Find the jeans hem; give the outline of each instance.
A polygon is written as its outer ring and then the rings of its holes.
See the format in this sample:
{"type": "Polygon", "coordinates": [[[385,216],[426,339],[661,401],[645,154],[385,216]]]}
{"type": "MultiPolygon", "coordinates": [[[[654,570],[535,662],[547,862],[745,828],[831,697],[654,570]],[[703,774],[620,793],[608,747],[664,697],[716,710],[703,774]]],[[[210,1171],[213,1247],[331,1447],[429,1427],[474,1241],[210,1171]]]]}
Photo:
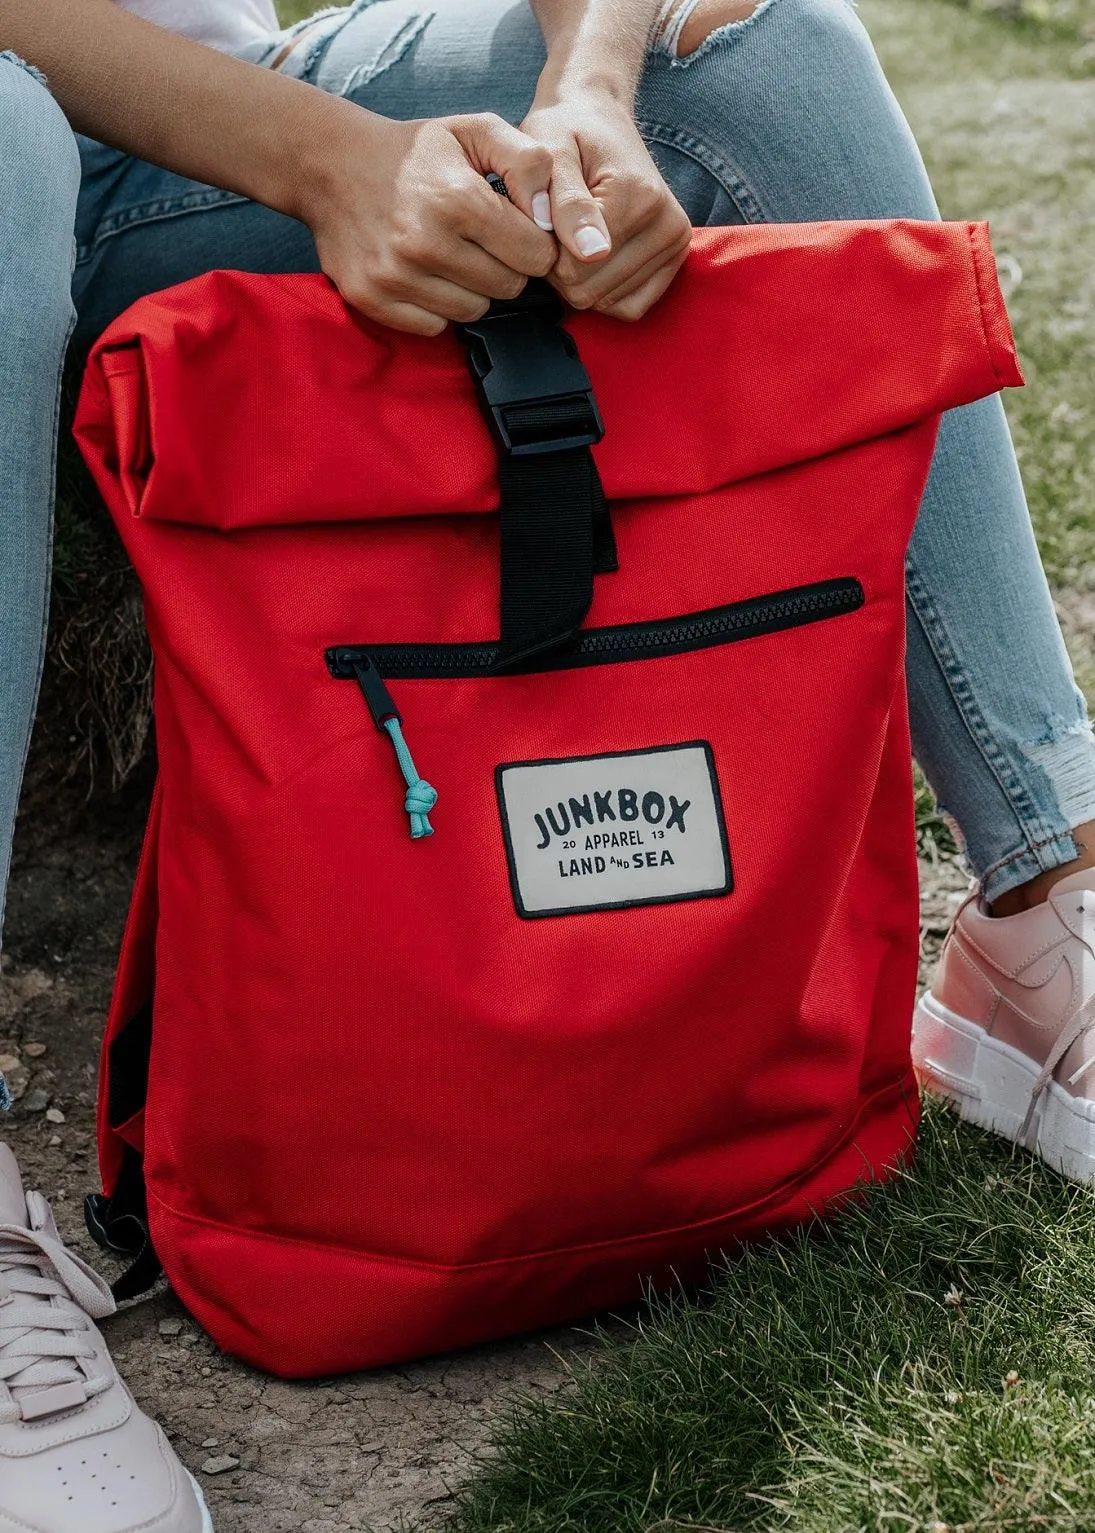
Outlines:
{"type": "Polygon", "coordinates": [[[1072,835],[1068,831],[1037,841],[1029,841],[998,860],[985,870],[978,880],[981,893],[985,901],[990,904],[1005,893],[1026,883],[1042,874],[1064,866],[1080,856],[1080,849],[1072,835]]]}

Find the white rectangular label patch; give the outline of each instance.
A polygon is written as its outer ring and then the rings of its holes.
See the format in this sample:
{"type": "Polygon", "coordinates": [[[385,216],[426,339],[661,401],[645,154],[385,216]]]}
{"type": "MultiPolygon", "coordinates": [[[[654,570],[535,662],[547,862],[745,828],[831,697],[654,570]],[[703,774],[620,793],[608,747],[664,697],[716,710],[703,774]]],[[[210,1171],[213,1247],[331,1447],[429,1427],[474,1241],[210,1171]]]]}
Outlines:
{"type": "Polygon", "coordinates": [[[522,917],[535,917],[670,902],[728,893],[732,888],[731,864],[713,755],[706,741],[579,758],[500,765],[495,775],[515,906],[522,917]]]}

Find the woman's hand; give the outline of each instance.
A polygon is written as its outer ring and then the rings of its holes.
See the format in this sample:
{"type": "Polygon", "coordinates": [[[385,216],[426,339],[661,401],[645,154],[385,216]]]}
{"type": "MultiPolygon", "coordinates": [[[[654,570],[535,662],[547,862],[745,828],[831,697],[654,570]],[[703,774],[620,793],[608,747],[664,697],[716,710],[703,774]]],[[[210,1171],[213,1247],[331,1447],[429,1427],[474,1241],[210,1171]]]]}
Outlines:
{"type": "Polygon", "coordinates": [[[639,134],[627,105],[612,93],[591,90],[565,93],[546,104],[534,104],[521,129],[551,153],[553,164],[550,193],[553,225],[561,250],[549,279],[568,303],[577,308],[592,308],[625,320],[638,320],[666,290],[687,254],[691,232],[689,220],[661,176],[639,134]]]}
{"type": "Polygon", "coordinates": [[[556,240],[533,222],[533,197],[542,198],[552,180],[552,152],[491,113],[407,122],[379,118],[349,103],[329,97],[338,128],[317,147],[316,175],[305,178],[299,215],[312,229],[323,269],[349,303],[380,323],[426,336],[441,333],[448,321],[470,321],[484,314],[491,298],[515,298],[530,276],[546,276],[557,263],[556,240]],[[510,201],[498,196],[484,178],[490,171],[504,178],[510,201]]]}
{"type": "Polygon", "coordinates": [[[0,48],[12,48],[47,73],[53,93],[76,130],[202,182],[234,191],[305,222],[314,232],[322,266],[349,301],[380,322],[423,334],[438,334],[449,319],[468,320],[483,314],[491,297],[515,297],[529,275],[545,275],[556,262],[556,241],[532,221],[532,198],[545,195],[551,179],[551,152],[488,113],[412,123],[391,121],[288,77],[217,52],[150,23],[107,0],[0,0],[0,48]],[[497,196],[483,178],[491,170],[504,177],[514,205],[497,196]]]}

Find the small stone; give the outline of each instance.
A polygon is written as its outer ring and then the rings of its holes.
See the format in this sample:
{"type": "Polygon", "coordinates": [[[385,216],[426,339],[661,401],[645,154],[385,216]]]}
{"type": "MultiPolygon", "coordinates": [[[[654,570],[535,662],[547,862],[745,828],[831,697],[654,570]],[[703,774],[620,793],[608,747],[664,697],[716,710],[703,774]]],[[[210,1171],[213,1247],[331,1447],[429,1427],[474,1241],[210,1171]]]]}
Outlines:
{"type": "Polygon", "coordinates": [[[183,1323],[181,1319],[175,1318],[167,1318],[159,1322],[158,1329],[159,1334],[164,1337],[176,1337],[180,1335],[183,1329],[183,1323]]]}
{"type": "Polygon", "coordinates": [[[37,1114],[46,1112],[49,1105],[49,1095],[43,1090],[37,1089],[27,1094],[22,1104],[24,1112],[37,1114]]]}
{"type": "Polygon", "coordinates": [[[17,1102],[23,1097],[29,1084],[30,1076],[25,1066],[19,1065],[16,1069],[1,1072],[4,1076],[12,1102],[17,1102]]]}
{"type": "Polygon", "coordinates": [[[55,1135],[48,1140],[49,1147],[54,1148],[60,1147],[62,1144],[62,1137],[55,1135]]]}
{"type": "Polygon", "coordinates": [[[33,1041],[35,1042],[28,1042],[23,1045],[23,1053],[28,1057],[34,1059],[39,1058],[45,1055],[48,1047],[46,1043],[33,1041]]]}
{"type": "Polygon", "coordinates": [[[45,1112],[46,1120],[52,1124],[57,1125],[65,1124],[66,1120],[64,1113],[55,1107],[51,1107],[45,1112]]]}
{"type": "Polygon", "coordinates": [[[202,1442],[201,1446],[205,1449],[215,1448],[220,1446],[220,1440],[214,1437],[210,1437],[202,1442]]]}
{"type": "Polygon", "coordinates": [[[208,1475],[219,1475],[238,1468],[241,1461],[235,1456],[228,1454],[208,1458],[201,1466],[201,1472],[208,1475]]]}
{"type": "Polygon", "coordinates": [[[21,1068],[21,1061],[16,1053],[0,1053],[0,1072],[6,1075],[20,1068],[21,1068]]]}

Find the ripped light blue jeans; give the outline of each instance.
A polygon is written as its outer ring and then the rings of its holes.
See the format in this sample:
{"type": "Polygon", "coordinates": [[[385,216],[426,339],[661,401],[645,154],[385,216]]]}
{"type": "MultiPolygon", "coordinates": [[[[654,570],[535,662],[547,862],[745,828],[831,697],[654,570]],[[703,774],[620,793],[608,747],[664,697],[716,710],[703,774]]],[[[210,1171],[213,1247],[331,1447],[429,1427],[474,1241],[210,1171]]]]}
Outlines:
{"type": "MultiPolygon", "coordinates": [[[[219,266],[269,272],[317,269],[315,248],[305,226],[232,194],[202,186],[73,135],[43,85],[11,60],[0,60],[0,725],[0,891],[7,869],[10,833],[34,704],[43,637],[58,370],[74,311],[79,340],[89,343],[116,314],[141,295],[219,266]]],[[[962,829],[968,859],[990,898],[1076,856],[1071,829],[1095,817],[1095,742],[1055,619],[1000,401],[995,397],[947,415],[908,559],[908,679],[915,751],[939,798],[962,829]]],[[[671,37],[650,50],[638,97],[637,122],[662,172],[695,225],[938,215],[922,161],[861,24],[844,0],[766,0],[750,20],[718,29],[687,59],[676,56],[671,37]]],[[[360,0],[251,47],[250,61],[267,65],[292,41],[283,70],[395,119],[490,109],[518,123],[531,103],[544,47],[526,0],[360,0]]],[[[727,414],[752,409],[751,400],[727,399],[727,414]]]]}

